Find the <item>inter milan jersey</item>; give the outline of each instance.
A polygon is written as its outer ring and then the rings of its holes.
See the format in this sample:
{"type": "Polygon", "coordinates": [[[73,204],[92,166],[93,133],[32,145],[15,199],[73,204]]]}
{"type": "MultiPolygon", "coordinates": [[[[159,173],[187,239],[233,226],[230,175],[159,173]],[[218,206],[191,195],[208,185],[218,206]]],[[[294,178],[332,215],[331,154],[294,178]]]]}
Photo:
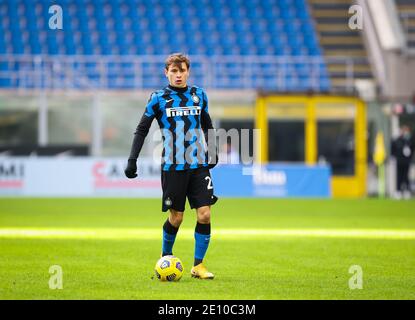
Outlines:
{"type": "Polygon", "coordinates": [[[136,129],[135,136],[130,156],[130,159],[137,159],[152,122],[155,117],[161,130],[163,142],[162,161],[162,171],[169,171],[195,169],[201,167],[207,167],[209,163],[209,159],[216,150],[214,134],[209,141],[209,129],[213,129],[212,122],[208,112],[208,100],[206,94],[202,89],[195,86],[182,88],[173,87],[169,85],[163,89],[152,93],[140,122],[136,129]]]}

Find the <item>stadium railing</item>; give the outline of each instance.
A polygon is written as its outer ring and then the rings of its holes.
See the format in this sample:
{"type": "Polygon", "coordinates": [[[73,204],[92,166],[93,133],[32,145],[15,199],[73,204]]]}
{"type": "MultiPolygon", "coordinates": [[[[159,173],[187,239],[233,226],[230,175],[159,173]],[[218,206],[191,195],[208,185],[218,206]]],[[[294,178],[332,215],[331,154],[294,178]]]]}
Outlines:
{"type": "MultiPolygon", "coordinates": [[[[190,81],[205,88],[214,89],[253,89],[283,92],[327,92],[332,90],[348,92],[353,91],[355,77],[354,66],[359,63],[358,58],[346,57],[290,56],[235,56],[231,55],[217,56],[196,56],[191,56],[192,64],[190,81]],[[331,63],[347,65],[346,83],[340,88],[332,88],[327,64],[331,63]]],[[[161,87],[165,85],[165,78],[163,72],[165,56],[152,55],[144,56],[109,55],[0,55],[0,89],[77,89],[81,90],[96,89],[152,89],[161,87]]]]}

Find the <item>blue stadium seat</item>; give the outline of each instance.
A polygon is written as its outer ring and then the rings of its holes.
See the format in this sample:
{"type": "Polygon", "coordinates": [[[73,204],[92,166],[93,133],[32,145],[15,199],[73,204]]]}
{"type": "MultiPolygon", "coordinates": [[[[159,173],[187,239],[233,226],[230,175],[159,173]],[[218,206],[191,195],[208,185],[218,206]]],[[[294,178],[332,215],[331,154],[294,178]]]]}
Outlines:
{"type": "MultiPolygon", "coordinates": [[[[183,0],[178,3],[172,0],[60,0],[59,4],[64,8],[64,31],[48,30],[50,0],[2,0],[0,4],[0,55],[9,52],[15,54],[82,54],[86,55],[99,54],[107,55],[112,54],[167,54],[173,51],[182,51],[192,55],[284,55],[321,57],[322,53],[306,0],[203,0],[199,1],[183,0]]],[[[309,80],[310,66],[299,63],[293,66],[292,73],[287,79],[285,90],[306,90],[312,85],[309,80]]],[[[270,89],[279,87],[279,81],[275,71],[270,65],[254,69],[252,81],[253,87],[270,89]]],[[[122,64],[118,68],[111,66],[118,73],[111,76],[111,86],[115,88],[133,88],[134,80],[127,71],[132,65],[122,64]]],[[[225,88],[235,88],[244,86],[239,76],[240,72],[234,72],[218,86],[225,88]]],[[[320,71],[321,75],[321,90],[331,88],[327,69],[323,61],[320,71]]],[[[145,85],[151,88],[162,83],[163,79],[152,75],[145,85]]],[[[98,76],[95,64],[87,68],[91,78],[96,80],[98,76]]],[[[147,70],[145,64],[143,72],[157,75],[159,71],[152,66],[147,70]]],[[[0,87],[11,84],[0,79],[0,87]]],[[[238,66],[234,65],[228,70],[236,70],[238,66]]],[[[9,68],[3,64],[0,68],[9,68]]]]}

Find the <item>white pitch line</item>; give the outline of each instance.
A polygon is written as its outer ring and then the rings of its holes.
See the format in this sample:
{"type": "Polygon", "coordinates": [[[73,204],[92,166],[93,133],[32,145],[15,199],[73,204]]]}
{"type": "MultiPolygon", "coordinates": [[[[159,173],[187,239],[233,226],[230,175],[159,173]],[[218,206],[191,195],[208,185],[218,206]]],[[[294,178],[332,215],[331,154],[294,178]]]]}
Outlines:
{"type": "MultiPolygon", "coordinates": [[[[353,238],[376,239],[400,239],[411,240],[415,239],[415,229],[219,229],[212,229],[212,237],[218,239],[240,239],[263,238],[305,237],[314,238],[353,238]]],[[[106,239],[117,240],[140,239],[160,239],[162,235],[161,228],[102,228],[4,228],[0,228],[0,238],[47,238],[70,239],[106,239]]],[[[184,228],[179,230],[178,238],[194,239],[194,229],[184,228]]]]}

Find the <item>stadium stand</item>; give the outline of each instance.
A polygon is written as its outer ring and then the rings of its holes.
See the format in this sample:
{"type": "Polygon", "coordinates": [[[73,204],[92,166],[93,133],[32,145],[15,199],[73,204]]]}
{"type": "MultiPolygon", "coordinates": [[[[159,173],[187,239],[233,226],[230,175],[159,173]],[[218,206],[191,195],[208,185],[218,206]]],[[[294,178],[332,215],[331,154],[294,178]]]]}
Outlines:
{"type": "MultiPolygon", "coordinates": [[[[116,62],[108,58],[105,68],[105,81],[96,58],[90,59],[63,59],[58,67],[54,64],[53,70],[71,68],[86,82],[97,81],[97,86],[113,88],[157,87],[163,79],[152,75],[160,73],[161,63],[144,63],[138,67],[126,57],[138,56],[166,55],[173,52],[184,52],[192,56],[218,57],[223,56],[236,56],[243,60],[244,65],[233,59],[222,64],[227,77],[219,79],[215,85],[219,88],[243,88],[248,87],[284,91],[326,91],[330,89],[330,81],[312,17],[306,0],[205,0],[197,1],[185,0],[178,2],[171,0],[162,1],[152,0],[63,0],[58,2],[63,10],[63,30],[50,30],[48,23],[51,16],[48,10],[52,1],[38,0],[1,0],[0,5],[0,55],[32,55],[77,57],[94,56],[122,56],[116,62]],[[149,81],[137,82],[134,72],[138,70],[143,74],[150,75],[149,81]],[[248,57],[258,57],[251,68],[246,68],[248,57]],[[249,79],[240,74],[249,69],[249,79]],[[275,57],[284,58],[276,62],[275,57]]],[[[0,72],[34,70],[34,62],[29,59],[11,62],[0,58],[0,72]]],[[[0,87],[32,87],[38,85],[32,80],[8,80],[0,75],[0,87]]],[[[192,73],[196,82],[201,76],[201,71],[192,73]]],[[[40,67],[47,68],[48,61],[42,60],[40,67]]],[[[194,69],[198,70],[198,63],[196,58],[194,69]]]]}
{"type": "Polygon", "coordinates": [[[353,0],[310,0],[311,9],[316,23],[316,27],[320,40],[322,48],[323,46],[329,74],[333,87],[343,87],[349,80],[348,73],[352,71],[356,78],[363,79],[373,79],[372,73],[364,46],[362,38],[358,30],[350,30],[348,21],[350,17],[348,14],[350,8],[353,4],[353,0]],[[338,60],[337,58],[343,58],[348,56],[349,64],[345,64],[342,59],[338,60]]]}
{"type": "Polygon", "coordinates": [[[402,25],[406,34],[407,40],[407,44],[409,49],[415,50],[415,1],[411,0],[396,0],[397,5],[400,19],[401,19],[402,25]]]}

